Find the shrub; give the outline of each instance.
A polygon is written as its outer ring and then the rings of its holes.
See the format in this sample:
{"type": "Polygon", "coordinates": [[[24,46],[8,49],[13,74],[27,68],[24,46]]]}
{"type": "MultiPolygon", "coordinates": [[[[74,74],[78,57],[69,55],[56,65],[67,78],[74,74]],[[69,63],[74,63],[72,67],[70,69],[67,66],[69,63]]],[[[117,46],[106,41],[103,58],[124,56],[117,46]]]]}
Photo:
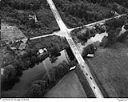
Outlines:
{"type": "Polygon", "coordinates": [[[96,24],[95,27],[96,32],[100,34],[105,32],[105,27],[100,25],[101,24],[96,24]]]}
{"type": "Polygon", "coordinates": [[[78,26],[86,24],[92,22],[106,18],[112,17],[114,15],[111,12],[111,10],[102,6],[100,6],[100,5],[96,3],[96,4],[91,3],[86,0],[80,0],[76,1],[72,0],[54,0],[54,2],[60,13],[62,17],[66,24],[70,27],[72,27],[72,25],[74,26],[78,26]],[[73,21],[75,22],[72,22],[73,21]]]}
{"type": "Polygon", "coordinates": [[[119,18],[115,18],[108,20],[105,22],[105,26],[107,26],[107,32],[109,32],[109,30],[116,30],[117,28],[121,28],[125,23],[126,18],[125,17],[121,17],[119,18]]]}
{"type": "Polygon", "coordinates": [[[128,22],[125,26],[124,24],[124,29],[128,30],[128,22]]]}
{"type": "Polygon", "coordinates": [[[126,41],[124,40],[127,39],[128,35],[128,31],[126,31],[126,32],[120,35],[117,40],[120,42],[126,41]]]}
{"type": "Polygon", "coordinates": [[[101,41],[100,46],[105,47],[103,48],[107,47],[108,43],[108,37],[106,36],[102,39],[102,43],[101,41]]]}
{"type": "Polygon", "coordinates": [[[17,77],[18,72],[17,71],[14,67],[15,66],[9,65],[5,67],[4,68],[4,74],[1,79],[1,89],[3,90],[7,90],[13,87],[13,86],[19,79],[19,77],[17,77]]]}
{"type": "Polygon", "coordinates": [[[85,59],[86,58],[88,54],[94,54],[96,49],[95,50],[95,46],[92,44],[89,45],[83,49],[82,55],[85,59]]]}
{"type": "Polygon", "coordinates": [[[50,79],[46,73],[43,78],[42,79],[42,80],[35,81],[32,85],[30,89],[29,89],[25,95],[25,97],[43,97],[44,94],[56,84],[56,82],[57,82],[67,73],[68,73],[71,66],[69,64],[68,65],[66,61],[63,61],[62,63],[57,66],[52,68],[51,70],[50,68],[48,75],[49,73],[50,79]]]}
{"type": "Polygon", "coordinates": [[[18,9],[38,9],[40,6],[41,1],[39,0],[3,0],[4,2],[8,4],[12,7],[18,9]]]}
{"type": "Polygon", "coordinates": [[[86,42],[91,37],[91,34],[89,29],[87,29],[84,31],[81,30],[81,31],[77,32],[77,37],[80,41],[83,41],[86,42]],[[82,32],[81,31],[82,31],[82,32]]]}
{"type": "Polygon", "coordinates": [[[36,84],[33,84],[25,96],[26,97],[33,97],[31,98],[36,97],[42,97],[43,95],[43,90],[40,89],[42,89],[40,85],[36,84]]]}

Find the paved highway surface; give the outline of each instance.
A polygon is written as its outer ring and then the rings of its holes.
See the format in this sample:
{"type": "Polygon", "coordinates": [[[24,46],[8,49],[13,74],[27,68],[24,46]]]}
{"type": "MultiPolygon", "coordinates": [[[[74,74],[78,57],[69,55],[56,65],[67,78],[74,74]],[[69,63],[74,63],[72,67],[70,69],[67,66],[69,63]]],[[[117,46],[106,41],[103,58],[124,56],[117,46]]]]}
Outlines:
{"type": "Polygon", "coordinates": [[[61,31],[64,33],[67,40],[76,58],[80,66],[80,68],[83,72],[88,82],[96,97],[102,98],[103,96],[93,77],[88,66],[85,62],[80,53],[78,49],[70,35],[70,33],[68,29],[65,25],[60,16],[59,13],[56,8],[52,0],[47,0],[48,3],[52,11],[59,26],[61,31]]]}
{"type": "MultiPolygon", "coordinates": [[[[82,28],[80,27],[79,27],[68,29],[62,20],[60,15],[59,14],[59,13],[54,4],[52,0],[47,0],[48,4],[49,4],[52,11],[58,24],[60,28],[60,31],[56,32],[55,33],[41,36],[30,38],[30,40],[32,40],[40,38],[54,35],[58,35],[61,36],[66,37],[67,40],[77,60],[80,66],[80,68],[83,72],[88,82],[96,97],[103,97],[103,96],[100,90],[93,77],[88,66],[85,62],[79,51],[72,38],[70,35],[70,32],[75,29],[82,28]]],[[[98,23],[102,24],[106,21],[110,19],[111,19],[113,18],[109,18],[104,20],[103,20],[89,24],[85,25],[84,26],[88,27],[94,25],[98,23]]],[[[125,14],[117,16],[114,18],[118,18],[124,15],[127,15],[125,14]]]]}

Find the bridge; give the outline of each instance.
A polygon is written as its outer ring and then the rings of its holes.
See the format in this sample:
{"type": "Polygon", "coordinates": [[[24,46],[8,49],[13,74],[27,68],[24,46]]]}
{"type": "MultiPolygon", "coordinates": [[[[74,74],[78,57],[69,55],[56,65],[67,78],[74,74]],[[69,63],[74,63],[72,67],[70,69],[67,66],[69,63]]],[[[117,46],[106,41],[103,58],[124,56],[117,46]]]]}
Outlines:
{"type": "Polygon", "coordinates": [[[90,71],[89,67],[85,62],[79,51],[72,38],[70,35],[70,33],[68,29],[62,20],[60,15],[54,4],[52,0],[47,0],[48,3],[50,7],[57,22],[59,26],[61,31],[64,33],[68,43],[69,43],[69,47],[70,46],[73,53],[80,67],[80,68],[84,74],[93,92],[95,96],[95,97],[99,98],[103,98],[103,96],[99,88],[92,75],[90,71]]]}
{"type": "Polygon", "coordinates": [[[127,15],[125,14],[120,15],[110,18],[99,21],[89,24],[78,27],[73,28],[69,29],[67,28],[62,19],[56,7],[55,6],[55,5],[52,0],[47,0],[48,3],[50,7],[51,11],[52,11],[55,18],[59,27],[60,27],[60,31],[55,32],[51,34],[44,35],[31,38],[29,39],[32,40],[39,39],[39,38],[51,36],[56,35],[60,36],[65,37],[75,57],[80,67],[80,69],[83,73],[86,78],[88,83],[91,88],[93,93],[95,96],[95,97],[99,98],[103,98],[104,97],[94,78],[92,74],[91,73],[90,69],[86,62],[84,60],[80,53],[78,48],[77,47],[75,43],[70,35],[70,32],[76,29],[83,27],[89,27],[94,25],[98,23],[99,24],[103,24],[108,20],[112,19],[113,18],[118,18],[122,16],[127,15]]]}

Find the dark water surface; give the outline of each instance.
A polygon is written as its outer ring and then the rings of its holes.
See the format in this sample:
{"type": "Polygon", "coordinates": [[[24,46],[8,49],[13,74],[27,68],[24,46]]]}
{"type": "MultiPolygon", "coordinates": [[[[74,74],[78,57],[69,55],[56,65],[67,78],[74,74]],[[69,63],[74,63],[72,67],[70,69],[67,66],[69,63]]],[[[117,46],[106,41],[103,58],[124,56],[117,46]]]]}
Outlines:
{"type": "Polygon", "coordinates": [[[47,58],[39,64],[34,66],[33,68],[29,68],[28,70],[23,71],[23,73],[21,77],[20,76],[20,81],[14,85],[12,89],[9,90],[4,92],[4,96],[9,97],[22,97],[30,87],[32,83],[33,82],[37,80],[41,80],[44,74],[49,71],[52,67],[56,66],[64,61],[68,62],[69,60],[68,56],[65,50],[64,50],[60,52],[62,54],[56,58],[58,59],[53,63],[52,64],[49,57],[47,58]]]}

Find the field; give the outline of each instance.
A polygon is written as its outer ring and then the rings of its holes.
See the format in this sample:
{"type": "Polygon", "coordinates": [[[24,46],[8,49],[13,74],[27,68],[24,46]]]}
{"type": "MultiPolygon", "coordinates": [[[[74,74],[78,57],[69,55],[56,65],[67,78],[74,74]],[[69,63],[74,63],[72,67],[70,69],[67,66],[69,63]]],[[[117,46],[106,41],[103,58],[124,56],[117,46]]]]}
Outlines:
{"type": "Polygon", "coordinates": [[[46,94],[44,97],[55,97],[66,98],[70,98],[68,97],[72,98],[70,97],[74,98],[72,97],[77,98],[83,98],[87,97],[85,92],[84,91],[84,90],[75,72],[76,71],[72,71],[70,72],[63,77],[56,85],[55,87],[54,87],[47,93],[46,94]]]}
{"type": "Polygon", "coordinates": [[[98,84],[102,86],[100,87],[103,87],[107,93],[109,97],[128,97],[128,65],[128,44],[126,40],[126,44],[118,43],[115,44],[110,47],[112,48],[104,48],[106,49],[99,48],[96,53],[96,56],[92,59],[88,59],[87,62],[88,62],[91,69],[95,76],[98,80],[99,83],[98,84]]]}
{"type": "Polygon", "coordinates": [[[15,26],[9,26],[8,24],[4,23],[2,23],[1,28],[1,39],[4,41],[10,42],[10,41],[14,42],[12,41],[19,40],[27,37],[15,26]]]}

